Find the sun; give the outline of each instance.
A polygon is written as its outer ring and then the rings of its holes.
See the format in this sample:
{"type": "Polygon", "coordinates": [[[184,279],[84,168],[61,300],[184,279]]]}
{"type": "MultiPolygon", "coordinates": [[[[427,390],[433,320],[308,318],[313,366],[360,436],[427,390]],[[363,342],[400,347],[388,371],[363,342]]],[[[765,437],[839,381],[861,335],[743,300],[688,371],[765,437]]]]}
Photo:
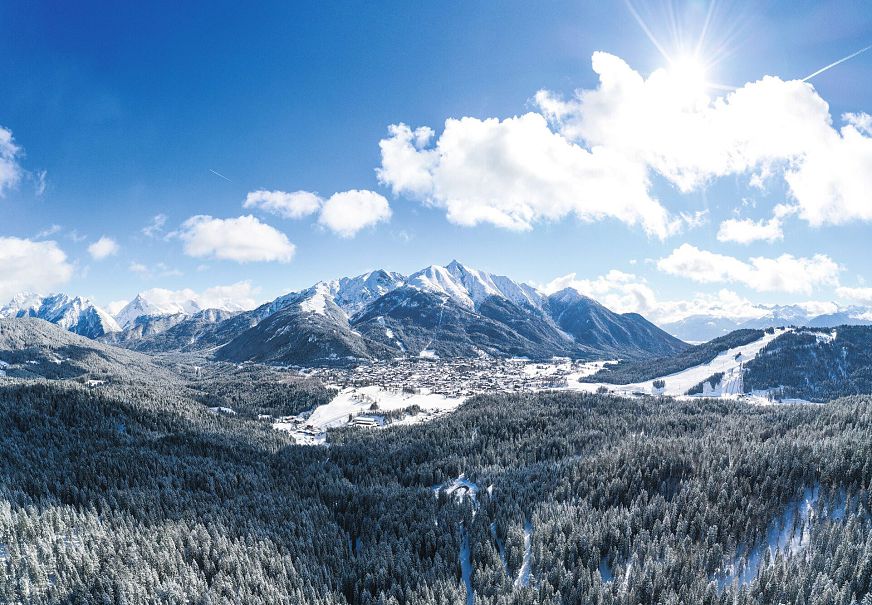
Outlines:
{"type": "Polygon", "coordinates": [[[705,94],[708,87],[706,78],[707,72],[705,65],[699,58],[691,55],[677,57],[671,61],[667,71],[670,77],[671,83],[678,95],[684,98],[695,98],[705,94]]]}
{"type": "Polygon", "coordinates": [[[706,88],[706,71],[705,64],[696,57],[687,54],[686,56],[678,57],[670,63],[668,71],[675,86],[689,93],[704,93],[706,88]]]}

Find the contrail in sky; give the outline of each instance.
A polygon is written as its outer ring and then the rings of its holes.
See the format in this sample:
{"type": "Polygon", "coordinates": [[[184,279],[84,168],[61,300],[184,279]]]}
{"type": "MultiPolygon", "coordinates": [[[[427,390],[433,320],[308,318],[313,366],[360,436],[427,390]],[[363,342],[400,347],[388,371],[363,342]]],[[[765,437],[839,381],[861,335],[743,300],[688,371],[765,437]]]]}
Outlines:
{"type": "Polygon", "coordinates": [[[872,49],[872,44],[862,49],[836,61],[816,71],[802,79],[803,82],[807,81],[816,76],[838,65],[863,53],[871,49],[872,49]]]}
{"type": "Polygon", "coordinates": [[[225,176],[210,168],[209,171],[223,179],[229,182],[233,182],[232,180],[225,176]]]}

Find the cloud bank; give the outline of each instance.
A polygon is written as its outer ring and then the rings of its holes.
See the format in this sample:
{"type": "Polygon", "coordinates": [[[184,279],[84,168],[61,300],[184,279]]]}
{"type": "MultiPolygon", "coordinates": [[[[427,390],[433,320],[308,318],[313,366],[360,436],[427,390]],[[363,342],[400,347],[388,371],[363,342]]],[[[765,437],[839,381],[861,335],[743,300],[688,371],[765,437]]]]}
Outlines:
{"type": "MultiPolygon", "coordinates": [[[[380,144],[382,160],[377,177],[394,192],[444,210],[449,221],[468,226],[486,223],[509,229],[529,229],[539,222],[575,216],[584,221],[611,219],[642,227],[646,233],[663,238],[682,229],[682,223],[652,192],[652,175],[658,175],[683,193],[695,192],[719,177],[745,175],[750,185],[764,187],[769,179],[782,178],[797,216],[814,226],[872,220],[872,208],[866,193],[872,189],[872,118],[864,113],[842,115],[842,127],[834,128],[828,105],[809,83],[767,76],[720,97],[711,97],[703,86],[693,86],[678,72],[661,68],[645,78],[617,56],[596,51],[591,66],[600,79],[597,89],[577,91],[569,100],[545,89],[534,95],[537,111],[506,119],[449,118],[438,138],[432,128],[394,124],[380,144]]],[[[781,223],[730,223],[723,228],[723,241],[777,240],[781,223]],[[746,236],[737,233],[744,228],[754,233],[746,236]]]]}

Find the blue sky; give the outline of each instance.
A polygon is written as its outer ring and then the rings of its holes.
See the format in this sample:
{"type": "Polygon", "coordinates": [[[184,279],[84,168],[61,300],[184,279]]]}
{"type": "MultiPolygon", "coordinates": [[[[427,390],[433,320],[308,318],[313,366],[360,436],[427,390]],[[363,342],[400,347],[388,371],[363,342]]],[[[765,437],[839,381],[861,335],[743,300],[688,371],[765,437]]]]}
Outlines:
{"type": "MultiPolygon", "coordinates": [[[[14,138],[6,146],[6,181],[0,168],[0,254],[24,256],[34,270],[0,268],[0,292],[5,298],[20,287],[84,294],[104,305],[152,288],[203,290],[248,281],[242,296],[260,301],[326,279],[380,267],[405,272],[456,258],[472,266],[540,284],[575,285],[621,310],[637,310],[666,319],[682,314],[680,301],[736,310],[750,303],[829,301],[872,305],[868,264],[872,197],[862,196],[866,168],[872,169],[864,112],[872,112],[872,50],[812,78],[809,91],[786,85],[872,43],[872,14],[862,2],[649,2],[621,2],[277,3],[243,7],[237,3],[10,3],[0,6],[0,126],[14,138]],[[698,163],[693,141],[680,150],[657,128],[646,134],[612,134],[611,111],[626,99],[614,91],[601,95],[602,106],[573,102],[574,91],[601,89],[591,57],[600,50],[646,80],[659,69],[682,70],[680,84],[704,65],[704,93],[712,101],[767,75],[780,77],[777,89],[757,94],[735,121],[766,116],[766,102],[791,102],[804,130],[792,147],[755,155],[734,167],[735,142],[723,143],[724,156],[698,163]],[[598,147],[619,153],[618,183],[590,184],[573,163],[555,174],[552,166],[598,147]],[[290,219],[286,196],[270,209],[249,193],[316,191],[315,210],[290,219]],[[403,145],[388,129],[394,123],[433,129],[428,143],[403,145]],[[626,179],[638,200],[605,200],[624,184],[624,162],[641,173],[626,179]],[[804,117],[817,100],[826,101],[834,130],[824,132],[820,115],[804,117]],[[455,122],[452,152],[434,160],[427,152],[450,145],[446,120],[466,117],[474,122],[455,122]],[[382,139],[407,152],[386,173],[382,139]],[[360,190],[381,195],[390,209],[356,195],[331,200],[333,193],[360,190]],[[853,143],[838,133],[847,112],[855,114],[853,143]],[[835,184],[827,180],[827,157],[846,167],[835,184]],[[526,187],[534,193],[507,209],[505,199],[526,187]],[[523,162],[524,182],[513,188],[517,172],[506,160],[523,162]],[[166,218],[160,229],[142,233],[159,214],[166,218]],[[561,115],[549,111],[548,100],[566,103],[561,115]],[[668,216],[652,220],[650,199],[668,216]],[[533,113],[539,121],[500,122],[533,113]],[[708,15],[705,42],[693,52],[708,15]],[[828,191],[838,191],[831,203],[817,199],[828,191]],[[800,173],[792,184],[783,175],[792,168],[800,173]],[[406,171],[416,169],[423,180],[411,182],[406,171]],[[719,238],[732,218],[731,239],[719,238]],[[575,132],[573,119],[582,116],[581,135],[575,132]],[[569,199],[577,189],[590,201],[569,199]]],[[[633,108],[645,130],[653,113],[633,108]]],[[[602,59],[614,73],[633,80],[618,64],[602,59]]],[[[786,120],[786,140],[798,131],[786,120]]]]}

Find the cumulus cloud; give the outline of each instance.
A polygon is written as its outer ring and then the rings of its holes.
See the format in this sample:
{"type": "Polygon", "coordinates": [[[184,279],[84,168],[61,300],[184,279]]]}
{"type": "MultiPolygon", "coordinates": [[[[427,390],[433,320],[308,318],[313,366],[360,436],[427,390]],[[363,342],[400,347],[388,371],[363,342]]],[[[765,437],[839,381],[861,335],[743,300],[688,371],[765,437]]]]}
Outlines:
{"type": "Polygon", "coordinates": [[[758,241],[772,242],[783,239],[783,233],[781,220],[777,218],[772,218],[768,220],[755,221],[750,219],[730,219],[722,222],[717,235],[717,239],[722,242],[733,242],[743,244],[747,244],[758,241]]]}
{"type": "Polygon", "coordinates": [[[680,191],[692,191],[715,177],[749,173],[758,185],[769,176],[781,173],[798,205],[799,216],[814,226],[872,219],[872,208],[864,194],[872,185],[872,119],[866,114],[843,114],[843,127],[834,129],[828,105],[810,83],[768,76],[745,85],[723,97],[711,98],[702,90],[682,85],[682,74],[663,68],[644,78],[619,58],[601,51],[593,54],[592,65],[600,80],[598,89],[578,91],[568,102],[545,90],[535,95],[539,107],[563,135],[593,147],[604,146],[641,161],[674,184],[680,191]]]}
{"type": "Polygon", "coordinates": [[[612,269],[605,275],[599,276],[593,279],[578,279],[575,272],[552,280],[540,288],[548,294],[568,288],[573,289],[600,302],[608,308],[617,312],[631,312],[648,313],[657,307],[656,296],[652,288],[636,275],[612,269]]]}
{"type": "Polygon", "coordinates": [[[318,213],[318,223],[342,237],[348,238],[365,228],[390,219],[392,213],[388,201],[380,194],[366,190],[352,190],[334,193],[327,200],[312,192],[304,191],[288,192],[260,190],[248,193],[243,208],[255,208],[290,219],[297,219],[318,213]]]}
{"type": "Polygon", "coordinates": [[[817,287],[827,285],[833,286],[838,285],[839,265],[826,255],[818,254],[810,258],[800,257],[784,254],[776,258],[754,257],[747,262],[737,258],[700,249],[685,243],[657,262],[658,269],[666,273],[683,277],[702,283],[739,283],[757,291],[777,291],[791,293],[809,293],[817,287]]]}
{"type": "MultiPolygon", "coordinates": [[[[801,218],[814,226],[872,219],[872,208],[865,193],[872,190],[872,117],[862,113],[843,114],[841,128],[834,128],[828,105],[810,83],[767,76],[722,96],[712,97],[702,84],[696,86],[679,68],[659,69],[646,78],[617,56],[598,51],[592,55],[592,68],[600,79],[597,88],[577,91],[569,100],[545,89],[534,95],[537,111],[505,120],[466,118],[448,119],[440,136],[428,127],[412,128],[404,124],[394,124],[380,144],[382,160],[378,178],[394,192],[446,210],[448,220],[465,226],[487,223],[510,229],[531,229],[537,222],[557,220],[573,215],[585,221],[616,219],[662,238],[687,226],[652,194],[652,174],[660,175],[682,193],[698,190],[716,178],[746,174],[749,184],[762,188],[770,178],[782,178],[801,218]]],[[[724,235],[739,237],[735,228],[743,225],[762,237],[771,237],[779,225],[777,221],[763,224],[726,225],[724,235]]]]}
{"type": "Polygon", "coordinates": [[[247,194],[243,208],[257,208],[290,219],[299,219],[313,214],[319,210],[323,202],[322,198],[315,193],[304,191],[289,192],[277,191],[257,190],[247,194]]]}
{"type": "Polygon", "coordinates": [[[54,241],[35,241],[13,237],[0,237],[0,301],[5,301],[19,292],[27,290],[39,292],[46,292],[68,281],[73,273],[73,266],[68,262],[65,254],[54,241]]]}
{"type": "Polygon", "coordinates": [[[103,236],[88,246],[88,252],[94,260],[103,260],[118,253],[120,247],[115,240],[107,236],[103,236]]]}
{"type": "Polygon", "coordinates": [[[365,228],[387,220],[391,217],[391,211],[388,201],[380,194],[366,190],[351,190],[336,193],[324,202],[317,222],[340,236],[346,238],[353,237],[356,233],[365,228]]]}
{"type": "Polygon", "coordinates": [[[141,295],[147,300],[162,307],[167,308],[178,305],[181,310],[192,301],[199,309],[220,308],[234,310],[248,310],[257,306],[260,289],[252,285],[251,281],[241,281],[233,284],[214,286],[199,292],[189,288],[174,290],[162,288],[154,288],[143,291],[141,295]]]}
{"type": "Polygon", "coordinates": [[[286,263],[291,261],[295,252],[295,247],[283,233],[250,215],[226,219],[213,218],[207,215],[198,215],[190,218],[183,223],[177,235],[184,243],[184,252],[191,257],[206,257],[239,262],[276,261],[286,263]]]}
{"type": "Polygon", "coordinates": [[[389,137],[380,142],[382,164],[377,172],[379,180],[397,195],[405,195],[446,210],[448,221],[467,226],[487,223],[513,230],[528,230],[541,221],[555,221],[571,215],[588,222],[611,218],[631,225],[640,224],[649,233],[662,237],[676,229],[664,207],[649,194],[649,181],[645,165],[605,147],[587,150],[550,129],[544,117],[536,112],[503,120],[467,118],[447,120],[441,136],[431,145],[432,132],[429,128],[413,130],[404,124],[390,126],[389,137]]]}

